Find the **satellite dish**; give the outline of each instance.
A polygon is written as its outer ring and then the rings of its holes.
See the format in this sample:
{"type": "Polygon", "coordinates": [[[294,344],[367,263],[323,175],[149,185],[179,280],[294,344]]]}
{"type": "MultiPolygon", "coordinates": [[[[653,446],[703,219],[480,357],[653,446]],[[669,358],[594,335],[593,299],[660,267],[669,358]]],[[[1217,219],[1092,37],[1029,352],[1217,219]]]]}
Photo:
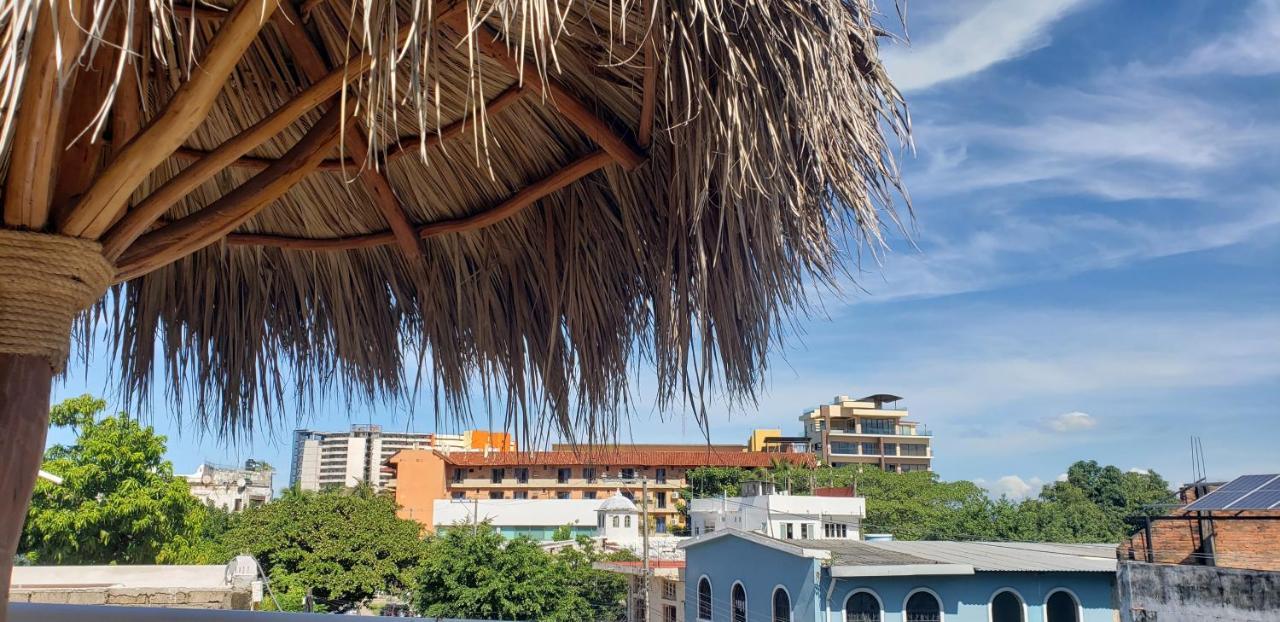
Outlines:
{"type": "Polygon", "coordinates": [[[242,477],[242,478],[237,479],[237,483],[238,487],[242,488],[246,487],[248,482],[247,479],[242,477]]]}

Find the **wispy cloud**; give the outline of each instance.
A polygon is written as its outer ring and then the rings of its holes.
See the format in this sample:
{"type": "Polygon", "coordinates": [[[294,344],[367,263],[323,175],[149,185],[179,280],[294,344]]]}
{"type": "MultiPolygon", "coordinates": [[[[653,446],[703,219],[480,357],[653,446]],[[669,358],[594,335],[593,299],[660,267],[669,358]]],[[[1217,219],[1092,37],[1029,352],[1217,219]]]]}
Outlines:
{"type": "Polygon", "coordinates": [[[1187,56],[1161,68],[1162,73],[1178,75],[1222,74],[1244,76],[1257,76],[1280,72],[1280,56],[1275,51],[1280,48],[1280,0],[1259,0],[1246,13],[1239,29],[1222,35],[1195,49],[1187,56]]]}
{"type": "Polygon", "coordinates": [[[1083,4],[1081,0],[990,0],[938,37],[918,42],[911,47],[897,47],[886,49],[883,55],[890,74],[899,88],[905,91],[916,91],[974,74],[998,63],[1023,55],[1047,44],[1049,27],[1067,13],[1083,4]]]}
{"type": "Polygon", "coordinates": [[[1048,429],[1055,432],[1064,433],[1080,432],[1090,430],[1097,426],[1097,420],[1087,413],[1078,411],[1072,411],[1047,418],[1043,421],[1043,425],[1048,429]]]}

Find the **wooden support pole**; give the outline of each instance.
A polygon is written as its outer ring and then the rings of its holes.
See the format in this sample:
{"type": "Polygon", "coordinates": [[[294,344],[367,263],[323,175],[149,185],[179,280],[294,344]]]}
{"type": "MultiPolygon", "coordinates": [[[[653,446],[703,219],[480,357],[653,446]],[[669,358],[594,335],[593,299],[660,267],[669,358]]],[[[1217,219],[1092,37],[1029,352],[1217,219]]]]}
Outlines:
{"type": "Polygon", "coordinates": [[[107,142],[100,137],[93,136],[91,128],[109,95],[123,48],[128,42],[124,41],[126,16],[124,11],[116,11],[103,35],[106,44],[100,46],[88,67],[78,72],[63,124],[66,128],[63,143],[68,143],[60,154],[57,170],[57,181],[53,191],[51,211],[54,221],[60,220],[84,191],[89,188],[102,165],[103,155],[107,148],[107,142]]]}
{"type": "Polygon", "coordinates": [[[20,541],[22,529],[42,458],[48,426],[49,402],[53,370],[44,356],[0,354],[0,622],[5,622],[9,595],[13,562],[20,541]]]}
{"type": "MultiPolygon", "coordinates": [[[[372,199],[374,204],[390,227],[401,249],[407,257],[414,258],[421,254],[420,241],[415,237],[413,227],[387,177],[367,158],[370,147],[369,139],[354,119],[345,126],[344,132],[350,153],[360,180],[372,199]]],[[[290,2],[286,0],[281,7],[276,20],[280,32],[296,63],[308,79],[316,82],[332,69],[322,55],[319,47],[302,25],[301,18],[290,2]]]]}
{"type": "Polygon", "coordinates": [[[58,170],[55,164],[61,156],[66,124],[62,117],[69,94],[60,84],[65,72],[74,70],[83,42],[76,12],[87,6],[88,0],[64,0],[59,2],[36,4],[39,11],[18,111],[14,123],[14,134],[4,193],[3,221],[5,225],[33,230],[43,230],[47,224],[58,170]]]}
{"type": "MultiPolygon", "coordinates": [[[[309,111],[328,100],[349,82],[370,69],[376,59],[370,54],[361,54],[305,89],[274,112],[220,145],[206,156],[186,168],[148,196],[122,218],[103,239],[103,255],[110,260],[118,259],[127,248],[169,209],[193,190],[258,146],[277,135],[309,111]]],[[[402,42],[411,32],[411,23],[399,29],[397,41],[402,42]]]]}
{"type": "Polygon", "coordinates": [[[179,87],[160,114],[132,141],[123,147],[77,204],[59,224],[59,230],[66,235],[94,239],[100,238],[125,210],[130,196],[155,167],[171,155],[204,120],[233,69],[276,7],[278,0],[244,0],[239,2],[217,32],[190,78],[179,87]]]}
{"type": "Polygon", "coordinates": [[[648,157],[635,147],[625,138],[612,129],[609,123],[599,117],[583,102],[552,77],[545,80],[533,66],[521,63],[509,50],[506,43],[498,33],[487,25],[480,25],[474,33],[480,51],[497,61],[518,77],[522,84],[547,98],[559,111],[562,115],[576,126],[594,142],[608,152],[627,170],[634,170],[642,164],[648,157]]]}
{"type": "Polygon", "coordinates": [[[334,105],[277,163],[203,209],[143,236],[119,259],[117,282],[143,275],[217,242],[254,215],[282,196],[315,170],[328,150],[336,143],[342,124],[342,108],[334,105]]]}
{"type": "MultiPolygon", "coordinates": [[[[241,156],[230,163],[228,166],[253,171],[263,171],[279,159],[272,158],[248,156],[241,156]]],[[[317,167],[317,171],[336,173],[357,171],[355,161],[349,158],[327,158],[317,167]]],[[[174,152],[173,157],[177,159],[189,162],[198,162],[214,152],[183,147],[174,152]]]]}
{"type": "MultiPolygon", "coordinates": [[[[600,149],[578,159],[552,174],[527,186],[492,208],[467,216],[434,222],[418,227],[416,234],[423,239],[440,235],[476,230],[496,223],[511,217],[543,198],[612,163],[614,158],[607,152],[600,149]]],[[[318,239],[266,234],[235,234],[228,236],[227,241],[230,245],[265,246],[294,250],[337,251],[376,247],[395,241],[391,232],[385,231],[349,237],[318,239]]]]}

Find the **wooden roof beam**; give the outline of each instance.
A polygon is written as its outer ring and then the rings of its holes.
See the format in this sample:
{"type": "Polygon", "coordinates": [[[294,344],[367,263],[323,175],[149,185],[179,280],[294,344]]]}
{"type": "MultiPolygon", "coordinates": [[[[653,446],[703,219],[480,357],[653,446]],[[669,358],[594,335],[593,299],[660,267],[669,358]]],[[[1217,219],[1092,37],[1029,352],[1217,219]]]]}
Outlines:
{"type": "MultiPolygon", "coordinates": [[[[463,133],[470,125],[474,117],[467,117],[450,123],[436,132],[403,138],[395,144],[387,146],[385,150],[387,160],[391,161],[416,153],[423,144],[428,149],[463,133]]],[[[505,90],[485,106],[485,116],[497,114],[517,101],[529,91],[516,85],[505,90]]],[[[316,170],[328,172],[352,172],[358,170],[358,164],[352,158],[326,158],[316,170]]],[[[274,162],[274,158],[242,156],[229,164],[234,167],[258,171],[264,170],[274,162]]],[[[189,161],[199,161],[214,152],[184,147],[176,151],[173,157],[189,161]]]]}
{"type": "MultiPolygon", "coordinates": [[[[433,222],[418,227],[416,234],[423,239],[446,234],[470,231],[486,227],[511,217],[549,195],[614,162],[613,156],[601,148],[567,165],[554,173],[523,188],[492,208],[467,216],[433,222]]],[[[238,233],[227,236],[227,244],[265,246],[286,249],[322,251],[341,251],[375,247],[392,243],[394,238],[390,230],[338,238],[303,238],[283,235],[238,233]]]]}
{"type": "MultiPolygon", "coordinates": [[[[249,152],[277,135],[315,107],[327,101],[346,86],[348,82],[371,68],[375,58],[369,54],[360,54],[314,83],[269,115],[225,142],[206,156],[184,169],[128,212],[111,230],[103,240],[104,254],[110,261],[120,257],[130,245],[166,212],[193,190],[249,152]]],[[[398,33],[398,40],[403,41],[411,33],[411,25],[404,25],[398,33]]]]}
{"type": "Polygon", "coordinates": [[[342,127],[342,108],[334,105],[283,157],[259,174],[201,210],[164,226],[139,238],[119,260],[117,282],[122,282],[148,273],[178,260],[218,241],[294,187],[317,168],[328,150],[336,144],[342,127]]]}
{"type": "MultiPolygon", "coordinates": [[[[389,180],[376,164],[368,160],[370,145],[368,138],[358,122],[353,119],[345,128],[346,141],[350,144],[350,153],[360,180],[373,200],[374,204],[390,226],[402,251],[410,258],[419,256],[422,251],[420,243],[414,234],[414,229],[389,180]]],[[[314,81],[321,79],[332,69],[322,55],[320,48],[305,29],[301,21],[301,17],[289,0],[284,0],[276,19],[277,25],[297,65],[308,79],[314,81]]]]}
{"type": "Polygon", "coordinates": [[[204,121],[233,69],[276,8],[278,0],[242,0],[223,22],[198,63],[200,69],[179,87],[163,109],[141,133],[120,150],[78,202],[59,223],[59,230],[66,235],[95,239],[99,239],[126,210],[130,196],[148,175],[177,149],[204,121]]]}
{"type": "Polygon", "coordinates": [[[480,24],[473,33],[481,52],[499,62],[518,78],[522,84],[548,99],[562,115],[576,126],[594,142],[610,154],[625,170],[635,170],[647,160],[647,155],[631,144],[629,140],[614,131],[610,124],[595,114],[589,107],[555,79],[548,77],[545,81],[533,65],[522,64],[511,52],[502,37],[488,25],[480,24]]]}

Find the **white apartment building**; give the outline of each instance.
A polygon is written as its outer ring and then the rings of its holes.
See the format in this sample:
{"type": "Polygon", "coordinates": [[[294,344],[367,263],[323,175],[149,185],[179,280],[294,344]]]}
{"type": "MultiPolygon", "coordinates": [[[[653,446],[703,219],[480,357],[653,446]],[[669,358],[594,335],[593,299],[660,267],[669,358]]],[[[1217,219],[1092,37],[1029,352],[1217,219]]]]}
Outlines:
{"type": "Polygon", "coordinates": [[[274,469],[251,460],[246,463],[245,468],[224,467],[207,463],[200,465],[193,474],[183,476],[188,483],[191,493],[207,506],[216,507],[233,513],[268,502],[273,497],[273,483],[274,469]]]}
{"type": "Polygon", "coordinates": [[[833,466],[856,464],[873,465],[883,470],[896,472],[927,471],[931,469],[932,457],[932,434],[923,424],[907,420],[908,410],[895,407],[902,398],[894,395],[878,394],[852,400],[849,396],[837,396],[831,404],[824,404],[805,413],[799,417],[804,427],[804,434],[809,440],[809,448],[822,464],[833,466]]]}
{"type": "Polygon", "coordinates": [[[515,450],[515,444],[507,434],[473,430],[454,435],[433,433],[385,432],[380,425],[353,425],[348,432],[321,432],[309,430],[295,430],[291,463],[290,486],[313,491],[331,487],[353,487],[366,483],[378,490],[394,485],[394,474],[384,467],[388,459],[399,451],[415,449],[430,449],[445,451],[515,450]]]}
{"type": "Polygon", "coordinates": [[[778,539],[860,539],[860,525],[866,514],[865,498],[849,496],[840,497],[828,496],[792,495],[778,492],[771,482],[744,482],[743,496],[695,499],[690,502],[689,511],[691,535],[696,536],[729,528],[744,531],[755,531],[778,539]]]}

